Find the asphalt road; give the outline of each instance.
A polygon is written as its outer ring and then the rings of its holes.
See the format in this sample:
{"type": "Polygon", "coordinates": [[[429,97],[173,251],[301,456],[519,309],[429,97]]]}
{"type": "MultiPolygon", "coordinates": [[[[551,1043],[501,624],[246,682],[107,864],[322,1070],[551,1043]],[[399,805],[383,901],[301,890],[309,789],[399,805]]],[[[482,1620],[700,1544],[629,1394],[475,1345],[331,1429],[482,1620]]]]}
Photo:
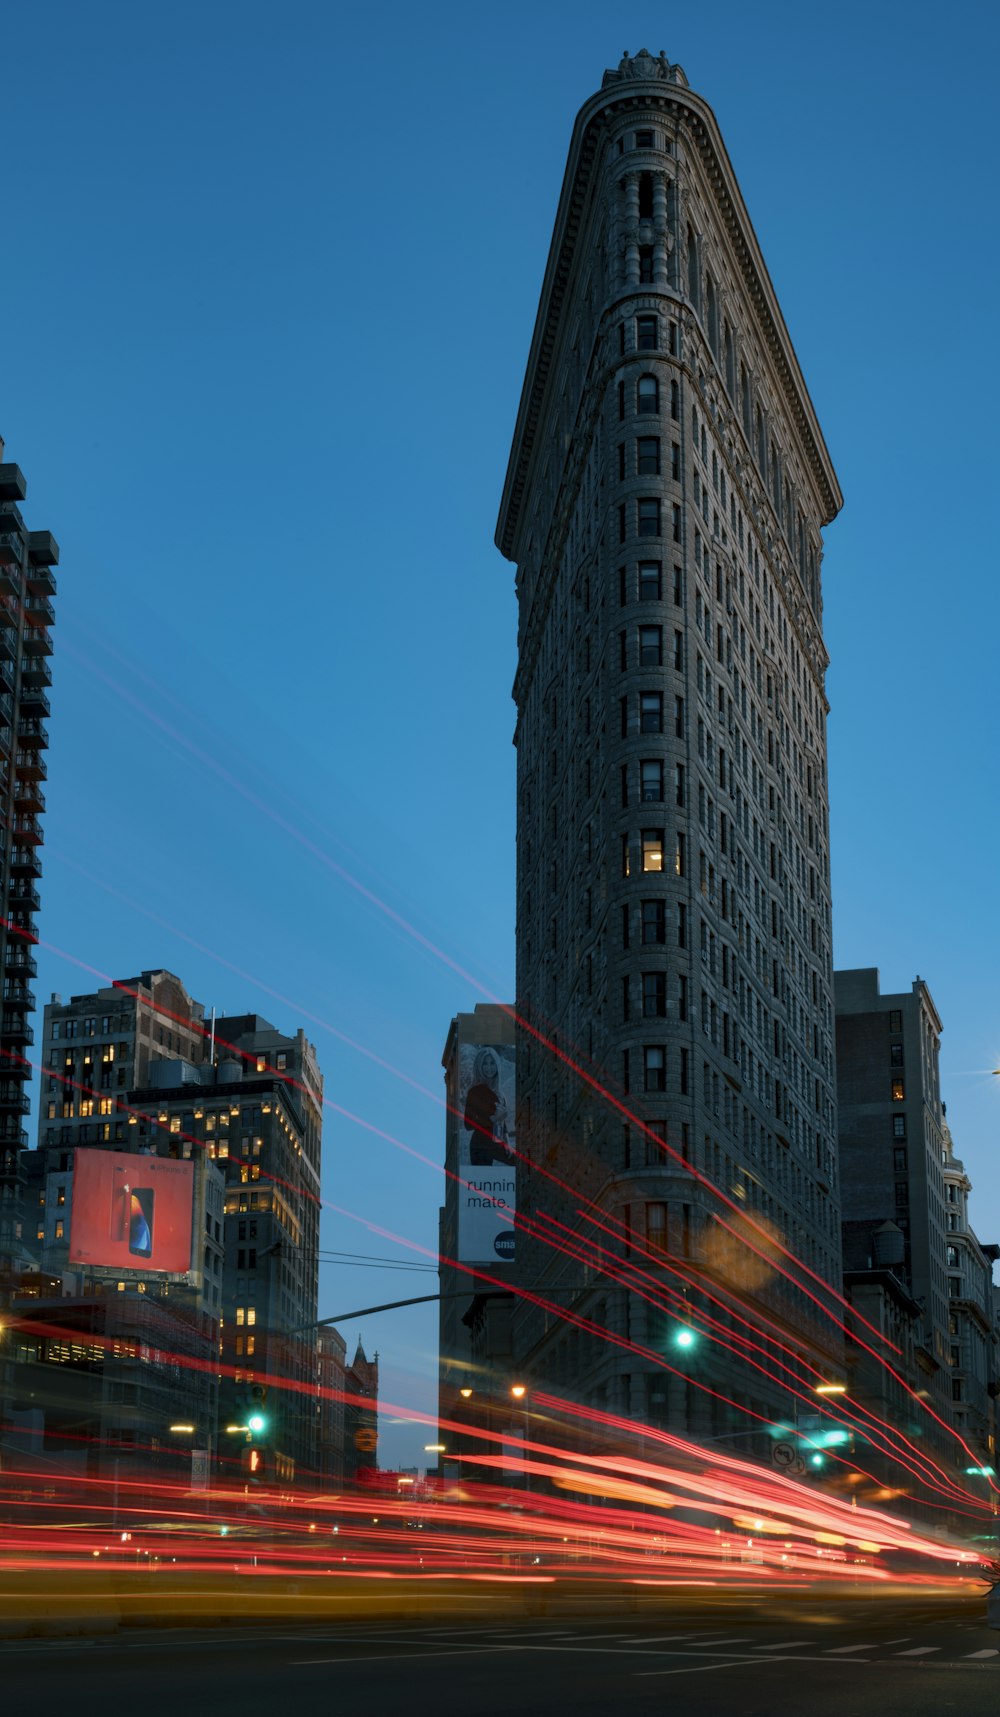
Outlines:
{"type": "Polygon", "coordinates": [[[1000,1632],[985,1627],[982,1602],[925,1604],[827,1603],[695,1609],[658,1602],[653,1612],[486,1621],[427,1620],[367,1624],[126,1630],[104,1639],[31,1639],[0,1644],[0,1675],[5,1709],[50,1717],[108,1717],[109,1712],[137,1717],[273,1717],[276,1712],[336,1712],[338,1717],[593,1717],[664,1717],[724,1708],[727,1717],[936,1717],[953,1710],[967,1717],[995,1717],[1000,1708],[1000,1632]]]}

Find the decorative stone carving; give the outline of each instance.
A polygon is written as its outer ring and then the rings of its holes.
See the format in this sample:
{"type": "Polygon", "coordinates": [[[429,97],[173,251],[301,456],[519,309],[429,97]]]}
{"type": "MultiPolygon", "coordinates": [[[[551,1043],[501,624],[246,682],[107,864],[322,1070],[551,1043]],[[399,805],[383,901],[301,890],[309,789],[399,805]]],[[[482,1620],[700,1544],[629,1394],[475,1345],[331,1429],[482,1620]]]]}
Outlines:
{"type": "Polygon", "coordinates": [[[610,69],[605,72],[602,83],[602,89],[617,83],[634,80],[641,81],[665,81],[687,88],[688,81],[682,67],[670,63],[662,51],[655,58],[643,47],[636,56],[624,53],[617,69],[610,69]]]}

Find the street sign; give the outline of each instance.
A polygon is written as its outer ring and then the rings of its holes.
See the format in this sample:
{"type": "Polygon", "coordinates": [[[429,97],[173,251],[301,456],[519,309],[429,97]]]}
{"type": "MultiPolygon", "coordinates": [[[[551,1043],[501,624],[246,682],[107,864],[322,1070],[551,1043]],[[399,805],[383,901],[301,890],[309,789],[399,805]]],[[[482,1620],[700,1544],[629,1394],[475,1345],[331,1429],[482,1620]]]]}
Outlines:
{"type": "Polygon", "coordinates": [[[785,1441],[779,1441],[772,1446],[772,1460],[775,1465],[784,1469],[792,1469],[799,1459],[797,1451],[794,1445],[785,1441]]]}

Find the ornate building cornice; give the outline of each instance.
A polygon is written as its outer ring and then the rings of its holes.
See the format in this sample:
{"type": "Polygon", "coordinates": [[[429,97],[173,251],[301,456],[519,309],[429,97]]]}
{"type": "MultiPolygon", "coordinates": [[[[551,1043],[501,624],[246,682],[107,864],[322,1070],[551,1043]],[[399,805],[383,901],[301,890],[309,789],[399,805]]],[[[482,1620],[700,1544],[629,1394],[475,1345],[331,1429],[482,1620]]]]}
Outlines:
{"type": "Polygon", "coordinates": [[[665,110],[686,127],[711,188],[763,340],[819,497],[823,523],[830,523],[842,506],[842,494],[778,302],[715,117],[705,100],[690,90],[682,68],[643,50],[633,58],[626,54],[618,68],[605,73],[602,90],[587,101],[577,116],[544,278],[496,531],[496,543],[507,559],[515,559],[522,498],[527,486],[562,318],[573,275],[576,247],[592,204],[596,163],[609,120],[621,107],[665,110]]]}

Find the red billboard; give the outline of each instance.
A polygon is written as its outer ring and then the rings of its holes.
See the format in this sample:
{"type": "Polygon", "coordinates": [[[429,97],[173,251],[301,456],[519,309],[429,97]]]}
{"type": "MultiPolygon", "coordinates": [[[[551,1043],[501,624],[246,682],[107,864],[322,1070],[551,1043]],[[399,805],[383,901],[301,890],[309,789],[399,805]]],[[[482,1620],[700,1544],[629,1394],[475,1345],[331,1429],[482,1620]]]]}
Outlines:
{"type": "Polygon", "coordinates": [[[69,1262],[114,1268],[182,1274],[191,1269],[193,1186],[192,1162],[84,1148],[75,1150],[69,1247],[69,1262]]]}

